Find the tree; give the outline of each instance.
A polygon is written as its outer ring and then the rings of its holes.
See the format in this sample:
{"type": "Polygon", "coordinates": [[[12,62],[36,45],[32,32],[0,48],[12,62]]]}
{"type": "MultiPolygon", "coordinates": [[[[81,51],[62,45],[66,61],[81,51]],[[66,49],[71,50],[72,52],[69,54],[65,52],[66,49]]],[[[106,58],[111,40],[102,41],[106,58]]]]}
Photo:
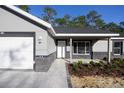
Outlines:
{"type": "Polygon", "coordinates": [[[46,21],[52,24],[53,26],[55,17],[57,14],[56,10],[55,10],[52,8],[48,6],[44,8],[43,10],[44,14],[43,12],[43,17],[42,17],[44,21],[46,21]]]}
{"type": "Polygon", "coordinates": [[[97,30],[98,29],[104,29],[106,25],[107,24],[103,21],[105,20],[99,19],[98,18],[95,22],[97,30]]]}
{"type": "Polygon", "coordinates": [[[124,30],[124,21],[123,21],[119,23],[121,28],[123,28],[124,30]]]}
{"type": "Polygon", "coordinates": [[[77,27],[87,27],[88,25],[86,19],[86,17],[84,16],[79,16],[75,17],[72,21],[73,25],[77,27]]]}
{"type": "Polygon", "coordinates": [[[110,23],[108,23],[105,27],[105,29],[113,32],[122,32],[122,28],[121,30],[120,25],[119,27],[116,23],[112,22],[110,23]]]}
{"type": "Polygon", "coordinates": [[[96,27],[96,21],[100,19],[101,15],[99,15],[96,11],[92,10],[94,11],[91,11],[86,15],[87,21],[90,26],[96,27]]]}
{"type": "Polygon", "coordinates": [[[66,26],[66,22],[64,18],[58,18],[55,20],[56,26],[66,26]]]}
{"type": "Polygon", "coordinates": [[[28,5],[19,5],[18,7],[23,10],[27,12],[29,12],[30,9],[28,5]]]}
{"type": "Polygon", "coordinates": [[[70,15],[66,15],[68,14],[64,15],[64,17],[63,18],[59,18],[55,19],[55,22],[57,26],[62,26],[67,27],[69,25],[70,19],[70,15]]]}

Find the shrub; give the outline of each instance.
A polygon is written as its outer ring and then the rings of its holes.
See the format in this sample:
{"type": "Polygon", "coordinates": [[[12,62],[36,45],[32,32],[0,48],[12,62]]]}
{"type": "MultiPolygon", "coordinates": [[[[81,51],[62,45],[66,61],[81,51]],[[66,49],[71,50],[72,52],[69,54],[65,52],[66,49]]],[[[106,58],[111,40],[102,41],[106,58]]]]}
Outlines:
{"type": "Polygon", "coordinates": [[[94,62],[92,61],[88,62],[92,65],[94,65],[94,62]]]}
{"type": "Polygon", "coordinates": [[[123,59],[119,58],[115,58],[113,59],[111,64],[116,66],[120,66],[124,65],[124,63],[123,59]]]}
{"type": "Polygon", "coordinates": [[[69,65],[70,69],[74,75],[82,76],[87,75],[85,76],[90,75],[98,75],[113,76],[124,76],[124,60],[119,58],[113,58],[111,63],[106,63],[103,61],[99,61],[99,63],[95,63],[94,61],[90,61],[89,64],[82,64],[84,63],[80,60],[77,62],[75,62],[69,65]]]}
{"type": "Polygon", "coordinates": [[[113,61],[117,61],[121,62],[123,60],[120,58],[113,58],[113,61]]]}
{"type": "Polygon", "coordinates": [[[78,62],[78,65],[82,65],[83,63],[80,59],[78,62]]]}
{"type": "Polygon", "coordinates": [[[78,64],[75,62],[74,62],[72,68],[74,72],[75,70],[75,73],[78,69],[78,64]]]}
{"type": "Polygon", "coordinates": [[[100,67],[102,65],[99,63],[95,63],[95,65],[96,67],[100,67]]]}
{"type": "Polygon", "coordinates": [[[106,61],[108,60],[107,57],[104,57],[103,60],[106,61]]]}
{"type": "Polygon", "coordinates": [[[100,66],[104,66],[106,64],[102,61],[99,61],[100,66]]]}

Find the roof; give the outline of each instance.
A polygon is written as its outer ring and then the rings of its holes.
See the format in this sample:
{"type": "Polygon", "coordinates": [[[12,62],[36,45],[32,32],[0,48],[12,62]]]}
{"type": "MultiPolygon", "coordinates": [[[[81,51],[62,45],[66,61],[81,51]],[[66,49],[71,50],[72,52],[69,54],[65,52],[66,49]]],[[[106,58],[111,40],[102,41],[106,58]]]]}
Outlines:
{"type": "Polygon", "coordinates": [[[96,38],[96,36],[100,37],[98,36],[102,37],[101,36],[103,37],[110,36],[108,37],[113,36],[119,36],[119,33],[109,32],[111,31],[105,30],[100,30],[89,27],[85,28],[79,27],[54,27],[54,31],[55,31],[57,35],[55,36],[95,36],[96,38]]]}
{"type": "Polygon", "coordinates": [[[25,17],[29,18],[29,19],[34,21],[38,23],[47,27],[49,32],[54,36],[58,37],[61,36],[104,36],[102,37],[106,36],[110,36],[108,37],[113,36],[119,36],[119,34],[117,33],[113,33],[108,31],[104,31],[91,28],[84,28],[70,27],[67,28],[63,27],[54,27],[53,29],[52,25],[46,22],[41,19],[30,14],[14,6],[8,5],[3,5],[9,9],[13,10],[13,11],[22,15],[25,17]]]}
{"type": "Polygon", "coordinates": [[[106,30],[100,30],[89,27],[85,28],[79,27],[54,27],[55,32],[61,34],[59,33],[64,34],[64,33],[67,34],[84,34],[88,33],[92,34],[90,33],[94,34],[98,33],[97,34],[99,33],[100,34],[106,34],[104,33],[111,34],[115,32],[111,32],[106,30]]]}
{"type": "Polygon", "coordinates": [[[124,37],[124,32],[120,32],[120,37],[124,37]]]}

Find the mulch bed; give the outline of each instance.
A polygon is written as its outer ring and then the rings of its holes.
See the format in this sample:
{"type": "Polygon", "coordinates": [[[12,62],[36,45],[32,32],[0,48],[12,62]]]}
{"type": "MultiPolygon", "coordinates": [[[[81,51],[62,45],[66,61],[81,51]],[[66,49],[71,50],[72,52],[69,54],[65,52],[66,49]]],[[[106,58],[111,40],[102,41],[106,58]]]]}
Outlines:
{"type": "Polygon", "coordinates": [[[124,62],[115,62],[110,64],[106,64],[102,63],[103,64],[95,63],[91,62],[90,64],[83,64],[80,62],[76,62],[78,63],[68,64],[68,70],[71,77],[70,77],[72,85],[72,87],[79,88],[93,88],[91,87],[96,88],[106,88],[110,87],[115,88],[113,87],[119,88],[124,87],[124,62]]]}
{"type": "Polygon", "coordinates": [[[80,65],[75,71],[73,68],[73,64],[68,64],[68,69],[70,74],[73,75],[81,77],[84,76],[97,76],[95,75],[101,76],[105,76],[120,77],[124,77],[124,67],[118,67],[120,66],[116,67],[113,67],[109,65],[103,66],[91,66],[87,64],[80,65]]]}

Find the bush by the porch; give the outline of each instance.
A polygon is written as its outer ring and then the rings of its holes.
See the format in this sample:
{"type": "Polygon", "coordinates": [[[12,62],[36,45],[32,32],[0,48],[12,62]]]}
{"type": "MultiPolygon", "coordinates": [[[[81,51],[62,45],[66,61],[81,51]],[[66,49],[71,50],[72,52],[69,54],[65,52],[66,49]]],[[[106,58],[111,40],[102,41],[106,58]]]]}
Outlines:
{"type": "Polygon", "coordinates": [[[68,66],[70,74],[75,75],[80,77],[83,76],[99,75],[102,76],[110,76],[119,77],[124,76],[124,60],[119,58],[115,58],[111,60],[111,63],[106,63],[102,61],[99,61],[98,63],[91,61],[88,63],[83,63],[83,61],[80,61],[72,63],[73,64],[68,64],[68,66]]]}

